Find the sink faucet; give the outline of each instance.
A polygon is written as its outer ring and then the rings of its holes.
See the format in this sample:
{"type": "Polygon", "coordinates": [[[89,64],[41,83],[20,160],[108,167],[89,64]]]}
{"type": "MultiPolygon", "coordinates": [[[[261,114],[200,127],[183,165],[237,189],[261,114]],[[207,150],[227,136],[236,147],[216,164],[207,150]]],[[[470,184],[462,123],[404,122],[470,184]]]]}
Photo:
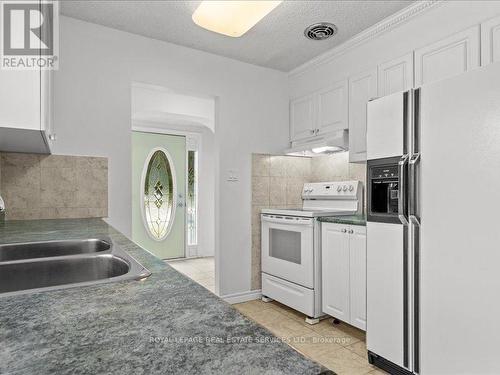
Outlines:
{"type": "Polygon", "coordinates": [[[3,221],[5,218],[5,205],[4,201],[0,195],[0,221],[3,221]]]}

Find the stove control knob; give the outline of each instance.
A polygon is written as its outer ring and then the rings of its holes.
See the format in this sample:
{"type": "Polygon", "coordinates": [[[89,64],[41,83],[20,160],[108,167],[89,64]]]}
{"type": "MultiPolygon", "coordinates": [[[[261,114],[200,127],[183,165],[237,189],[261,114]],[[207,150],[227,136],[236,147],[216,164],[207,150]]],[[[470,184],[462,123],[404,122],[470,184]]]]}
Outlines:
{"type": "Polygon", "coordinates": [[[340,185],[337,187],[337,192],[341,192],[342,188],[340,185]]]}
{"type": "Polygon", "coordinates": [[[347,189],[347,185],[344,185],[342,189],[344,192],[347,191],[348,187],[347,189]]]}
{"type": "Polygon", "coordinates": [[[351,193],[354,189],[355,188],[351,185],[349,185],[349,190],[351,193]]]}

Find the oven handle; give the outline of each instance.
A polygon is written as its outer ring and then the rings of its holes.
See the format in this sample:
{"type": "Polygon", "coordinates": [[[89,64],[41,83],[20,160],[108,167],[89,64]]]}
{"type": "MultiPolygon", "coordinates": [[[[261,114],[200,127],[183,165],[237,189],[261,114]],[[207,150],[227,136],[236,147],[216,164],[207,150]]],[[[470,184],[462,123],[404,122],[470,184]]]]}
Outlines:
{"type": "Polygon", "coordinates": [[[398,216],[400,220],[403,225],[408,225],[408,222],[406,208],[407,207],[406,202],[407,199],[406,194],[407,189],[406,172],[406,166],[408,162],[408,155],[406,154],[401,157],[401,158],[398,164],[399,170],[399,182],[398,186],[399,190],[398,195],[398,216]]]}
{"type": "Polygon", "coordinates": [[[281,216],[269,215],[263,214],[261,218],[263,222],[275,223],[282,224],[293,225],[297,225],[312,226],[313,224],[313,219],[311,218],[289,217],[285,216],[281,216]]]}

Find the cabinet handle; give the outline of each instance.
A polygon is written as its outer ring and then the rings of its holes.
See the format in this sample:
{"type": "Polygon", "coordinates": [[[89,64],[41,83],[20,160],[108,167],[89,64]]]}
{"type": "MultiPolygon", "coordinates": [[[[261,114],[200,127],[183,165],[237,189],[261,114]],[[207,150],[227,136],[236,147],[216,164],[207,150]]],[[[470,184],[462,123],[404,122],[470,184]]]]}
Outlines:
{"type": "Polygon", "coordinates": [[[351,229],[350,231],[349,229],[349,234],[353,234],[354,232],[355,231],[351,229]]]}
{"type": "Polygon", "coordinates": [[[319,129],[316,129],[315,132],[315,134],[319,134],[319,129]]]}
{"type": "Polygon", "coordinates": [[[348,231],[346,229],[342,229],[342,233],[346,233],[348,231]]]}
{"type": "Polygon", "coordinates": [[[311,134],[315,134],[315,130],[313,129],[311,129],[310,132],[311,134]]]}

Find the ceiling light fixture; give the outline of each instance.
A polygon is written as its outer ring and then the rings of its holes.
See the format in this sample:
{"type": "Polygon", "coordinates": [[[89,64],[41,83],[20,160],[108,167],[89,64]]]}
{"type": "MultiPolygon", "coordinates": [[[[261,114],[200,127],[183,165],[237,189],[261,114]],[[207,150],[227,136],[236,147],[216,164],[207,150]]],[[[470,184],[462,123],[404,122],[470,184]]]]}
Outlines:
{"type": "Polygon", "coordinates": [[[223,1],[203,0],[193,14],[192,19],[199,26],[208,30],[228,36],[233,37],[239,37],[244,34],[280,4],[283,0],[277,1],[223,1]]]}

